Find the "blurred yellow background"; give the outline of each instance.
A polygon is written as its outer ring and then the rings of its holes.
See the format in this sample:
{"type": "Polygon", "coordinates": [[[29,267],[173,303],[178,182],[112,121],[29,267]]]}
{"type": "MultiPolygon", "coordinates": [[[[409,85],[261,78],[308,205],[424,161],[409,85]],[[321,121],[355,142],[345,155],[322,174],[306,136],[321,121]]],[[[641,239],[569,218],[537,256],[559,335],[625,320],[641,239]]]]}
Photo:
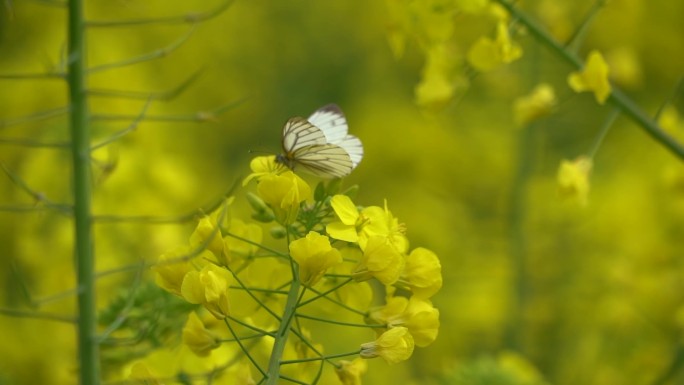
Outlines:
{"type": "MultiPolygon", "coordinates": [[[[491,72],[475,75],[467,89],[461,90],[439,110],[417,106],[414,90],[421,78],[425,55],[416,37],[407,32],[405,54],[396,58],[387,41],[395,21],[388,10],[388,2],[341,1],[237,1],[218,16],[193,27],[187,23],[88,28],[89,66],[96,67],[156,52],[158,58],[115,68],[96,70],[88,78],[90,90],[113,89],[146,93],[171,90],[196,74],[197,78],[172,101],[90,96],[93,143],[126,128],[144,111],[138,126],[114,144],[94,152],[94,211],[98,215],[155,215],[173,217],[204,207],[249,173],[250,152],[279,153],[282,125],[290,116],[306,116],[327,102],[338,104],[345,112],[351,132],[364,142],[364,160],[344,184],[359,184],[357,204],[382,205],[385,198],[394,215],[407,225],[411,247],[430,247],[442,260],[444,288],[432,301],[441,310],[440,336],[435,343],[416,352],[410,361],[391,367],[372,360],[365,383],[532,384],[537,375],[488,376],[503,361],[513,372],[537,371],[549,384],[654,384],[674,366],[670,384],[684,381],[681,334],[684,327],[684,165],[634,124],[621,116],[608,133],[595,157],[587,206],[559,196],[555,179],[560,161],[588,154],[612,108],[598,105],[591,94],[575,94],[565,83],[571,69],[527,34],[515,38],[522,45],[523,58],[491,72]],[[540,81],[555,87],[559,102],[553,114],[527,128],[516,128],[512,113],[513,100],[529,93],[540,81]],[[504,359],[490,365],[487,359],[515,352],[514,365],[504,359]],[[213,117],[212,110],[241,100],[241,104],[213,117]]],[[[617,82],[651,116],[668,100],[672,99],[662,125],[682,140],[684,137],[684,94],[672,96],[684,72],[684,1],[611,0],[596,16],[588,28],[579,56],[598,48],[607,57],[617,82]]],[[[30,309],[29,303],[74,288],[70,219],[53,210],[18,212],[13,207],[44,207],[7,176],[0,177],[0,272],[2,272],[2,308],[30,309]]],[[[0,316],[0,384],[73,384],[76,360],[73,325],[25,318],[0,316]]],[[[49,1],[7,1],[0,6],[0,74],[63,72],[66,16],[63,8],[49,1]]],[[[68,106],[66,83],[60,79],[0,80],[0,139],[25,138],[44,142],[68,141],[68,122],[65,114],[38,121],[19,121],[23,116],[68,106]]],[[[96,229],[97,267],[100,272],[146,260],[185,240],[194,223],[99,223],[96,229]]],[[[70,203],[70,157],[65,148],[42,148],[0,142],[0,160],[11,173],[52,202],[70,203]]],[[[121,0],[85,3],[88,20],[132,20],[204,12],[222,5],[220,1],[121,0]]],[[[526,0],[520,6],[566,42],[592,6],[592,1],[526,0]]],[[[462,56],[480,35],[493,35],[495,20],[488,14],[452,13],[454,54],[462,56]]],[[[100,280],[99,301],[104,307],[117,291],[132,282],[134,273],[106,276],[100,280]]],[[[70,315],[74,308],[74,297],[58,298],[40,305],[41,310],[70,315]]],[[[424,1],[434,13],[454,1],[424,1]]]]}

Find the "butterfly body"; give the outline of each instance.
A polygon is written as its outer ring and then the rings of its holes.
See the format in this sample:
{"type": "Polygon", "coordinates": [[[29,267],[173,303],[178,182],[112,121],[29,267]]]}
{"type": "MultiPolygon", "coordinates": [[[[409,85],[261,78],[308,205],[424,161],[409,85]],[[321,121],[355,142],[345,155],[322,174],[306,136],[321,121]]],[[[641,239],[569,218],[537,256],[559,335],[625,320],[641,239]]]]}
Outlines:
{"type": "Polygon", "coordinates": [[[286,122],[283,131],[282,142],[283,154],[276,156],[276,161],[285,165],[293,170],[303,170],[319,177],[328,179],[346,177],[360,162],[363,156],[363,147],[361,142],[357,137],[348,134],[348,128],[345,116],[337,105],[331,104],[318,109],[306,119],[301,117],[293,117],[286,122]]]}

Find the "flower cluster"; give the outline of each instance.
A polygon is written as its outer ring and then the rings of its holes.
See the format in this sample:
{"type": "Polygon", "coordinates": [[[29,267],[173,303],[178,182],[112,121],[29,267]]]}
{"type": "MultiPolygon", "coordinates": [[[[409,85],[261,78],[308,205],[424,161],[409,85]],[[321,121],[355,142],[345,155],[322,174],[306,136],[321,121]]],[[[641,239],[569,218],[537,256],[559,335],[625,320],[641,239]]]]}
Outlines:
{"type": "Polygon", "coordinates": [[[189,315],[182,333],[183,344],[193,355],[211,363],[203,367],[216,371],[227,370],[231,362],[240,363],[242,369],[233,372],[254,383],[276,383],[279,378],[293,379],[301,383],[313,382],[325,365],[331,364],[341,384],[360,384],[362,375],[367,369],[364,359],[380,357],[391,364],[410,359],[415,346],[424,347],[436,340],[439,327],[439,312],[429,299],[442,287],[441,264],[434,252],[422,247],[410,249],[405,226],[392,214],[387,205],[359,207],[351,200],[355,187],[341,192],[339,180],[319,184],[314,188],[292,171],[280,165],[271,157],[257,157],[251,163],[252,173],[243,181],[245,186],[256,185],[254,192],[247,192],[247,201],[252,209],[252,222],[246,223],[231,216],[232,198],[214,212],[201,218],[187,244],[163,254],[154,268],[159,286],[198,307],[189,315]],[[347,351],[323,353],[328,348],[314,337],[325,331],[343,327],[369,331],[358,342],[340,341],[347,351]],[[385,298],[371,306],[374,287],[375,298],[385,298]],[[271,241],[264,240],[264,230],[270,231],[271,241]],[[248,361],[251,368],[245,372],[244,363],[248,361]],[[270,245],[285,241],[283,246],[270,245]]]}

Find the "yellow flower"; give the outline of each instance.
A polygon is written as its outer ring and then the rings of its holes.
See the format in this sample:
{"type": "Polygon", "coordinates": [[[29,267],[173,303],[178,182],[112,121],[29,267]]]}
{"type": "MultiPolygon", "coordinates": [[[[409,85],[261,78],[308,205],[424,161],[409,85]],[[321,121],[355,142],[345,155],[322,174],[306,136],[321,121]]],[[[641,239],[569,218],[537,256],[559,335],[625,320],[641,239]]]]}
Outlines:
{"type": "Polygon", "coordinates": [[[363,256],[361,260],[352,275],[355,280],[359,282],[374,278],[386,285],[390,285],[398,280],[403,269],[405,262],[403,257],[389,241],[387,237],[381,236],[371,236],[366,245],[363,256]]]}
{"type": "Polygon", "coordinates": [[[496,40],[484,36],[475,42],[468,52],[467,57],[469,63],[476,69],[483,72],[495,69],[501,65],[512,62],[518,59],[522,56],[522,50],[520,46],[511,40],[507,24],[505,20],[500,20],[497,25],[497,33],[496,40]]]}
{"type": "Polygon", "coordinates": [[[430,301],[412,297],[408,299],[404,297],[390,297],[385,306],[374,309],[370,311],[369,318],[373,321],[380,324],[384,324],[391,328],[401,326],[406,327],[414,339],[416,346],[425,347],[432,343],[436,339],[440,325],[439,318],[439,311],[434,307],[430,301]]]}
{"type": "Polygon", "coordinates": [[[406,327],[397,327],[388,330],[379,337],[375,341],[362,344],[360,354],[361,358],[374,358],[379,356],[383,358],[387,363],[392,364],[407,360],[412,354],[414,347],[414,340],[406,327]]]}
{"type": "Polygon", "coordinates": [[[193,310],[189,315],[185,325],[182,331],[182,337],[183,343],[189,347],[195,354],[201,357],[205,357],[209,355],[212,350],[218,348],[220,345],[220,341],[216,335],[206,328],[196,313],[193,310]]]}
{"type": "Polygon", "coordinates": [[[402,282],[409,287],[415,296],[425,299],[432,297],[440,289],[442,285],[441,264],[437,256],[431,250],[420,247],[413,250],[406,258],[406,263],[402,277],[402,282]]]}
{"type": "Polygon", "coordinates": [[[463,79],[455,78],[454,73],[454,69],[457,59],[454,54],[450,52],[446,44],[440,43],[428,48],[420,82],[416,85],[414,93],[415,93],[416,102],[419,106],[426,107],[433,110],[437,110],[445,106],[453,97],[458,88],[466,88],[467,84],[463,79]]]}
{"type": "Polygon", "coordinates": [[[199,248],[203,246],[213,254],[219,262],[225,264],[226,260],[223,253],[224,245],[220,230],[217,226],[216,219],[214,216],[203,216],[200,220],[195,230],[190,238],[190,245],[194,248],[199,248]]]}
{"type": "Polygon", "coordinates": [[[213,264],[208,264],[200,271],[191,271],[187,273],[182,283],[181,292],[184,299],[189,302],[195,304],[201,304],[217,318],[222,319],[226,317],[229,313],[228,290],[233,279],[228,271],[213,264]]]}
{"type": "Polygon", "coordinates": [[[184,257],[190,255],[190,247],[184,246],[162,254],[159,258],[156,265],[151,268],[156,274],[155,280],[158,286],[171,293],[181,296],[181,286],[184,278],[187,273],[192,270],[192,266],[184,260],[184,257]]]}
{"type": "Polygon", "coordinates": [[[556,99],[554,89],[548,83],[541,83],[528,95],[518,98],[514,103],[514,119],[517,126],[522,127],[536,120],[549,115],[553,110],[556,104],[556,99]]]}
{"type": "Polygon", "coordinates": [[[313,286],[320,280],[325,273],[327,269],[342,262],[342,258],[339,250],[331,247],[328,237],[312,231],[304,238],[302,238],[291,242],[289,247],[292,258],[296,261],[299,266],[300,279],[305,286],[313,286]]]}
{"type": "Polygon", "coordinates": [[[257,192],[261,199],[271,207],[279,223],[284,224],[292,223],[297,217],[299,210],[300,203],[311,198],[311,189],[305,181],[291,171],[287,171],[279,175],[273,174],[268,174],[261,177],[257,188],[257,192]]]}
{"type": "Polygon", "coordinates": [[[299,204],[304,201],[311,198],[311,187],[301,178],[291,171],[287,171],[279,175],[269,174],[264,176],[260,179],[257,188],[257,193],[273,210],[277,221],[282,224],[292,223],[296,219],[299,212],[299,204]]]}
{"type": "Polygon", "coordinates": [[[405,235],[405,225],[399,223],[388,210],[386,201],[384,209],[377,206],[372,206],[364,208],[360,213],[349,197],[342,195],[336,195],[331,200],[331,205],[339,220],[328,224],[326,228],[327,233],[333,238],[350,242],[358,243],[363,250],[370,236],[382,236],[387,237],[392,244],[402,253],[408,251],[408,241],[405,235]]]}
{"type": "Polygon", "coordinates": [[[339,362],[339,366],[335,368],[336,373],[340,381],[344,385],[362,385],[361,377],[367,370],[367,362],[361,358],[357,358],[352,361],[343,360],[339,362]]]}
{"type": "Polygon", "coordinates": [[[251,181],[255,179],[258,180],[267,175],[278,175],[288,170],[284,165],[275,161],[276,159],[275,154],[270,156],[263,156],[255,157],[250,163],[250,167],[252,171],[243,181],[243,186],[247,185],[251,181]]]}
{"type": "Polygon", "coordinates": [[[558,171],[557,178],[559,194],[564,197],[577,199],[583,205],[587,204],[590,187],[589,178],[592,166],[592,160],[586,156],[582,156],[573,161],[563,160],[558,171]]]}
{"type": "Polygon", "coordinates": [[[366,246],[367,240],[373,236],[385,236],[393,246],[401,253],[407,253],[409,246],[408,238],[405,236],[406,230],[405,224],[399,222],[388,209],[387,203],[385,200],[384,209],[376,206],[372,206],[365,209],[362,212],[367,220],[366,226],[364,226],[363,231],[360,237],[359,244],[363,250],[366,246]]]}
{"type": "Polygon", "coordinates": [[[336,195],[331,198],[331,206],[339,219],[340,221],[332,222],[326,226],[327,233],[333,238],[349,242],[358,242],[358,230],[364,225],[364,220],[357,208],[349,197],[345,195],[336,195]]]}
{"type": "Polygon", "coordinates": [[[576,92],[590,91],[594,92],[595,98],[599,104],[603,104],[611,93],[611,86],[608,79],[609,68],[601,54],[596,49],[589,53],[588,59],[583,70],[581,71],[572,72],[568,77],[568,84],[576,92]]]}

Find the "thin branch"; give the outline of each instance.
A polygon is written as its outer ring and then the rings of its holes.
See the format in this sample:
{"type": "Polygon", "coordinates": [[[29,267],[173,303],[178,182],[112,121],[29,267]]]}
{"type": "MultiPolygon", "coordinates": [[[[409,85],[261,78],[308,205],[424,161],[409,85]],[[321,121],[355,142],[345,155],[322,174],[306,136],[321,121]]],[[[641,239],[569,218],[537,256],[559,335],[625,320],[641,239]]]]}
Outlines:
{"type": "Polygon", "coordinates": [[[15,277],[19,285],[21,292],[29,307],[33,309],[37,309],[38,307],[33,300],[29,287],[20,271],[15,258],[10,258],[10,267],[12,275],[15,277]]]}
{"type": "Polygon", "coordinates": [[[346,285],[352,281],[354,279],[350,278],[346,279],[348,280],[343,281],[339,284],[325,291],[326,292],[319,293],[315,296],[305,301],[301,302],[298,304],[298,308],[306,305],[310,303],[315,301],[321,297],[324,297],[333,292],[346,285]]]}
{"type": "Polygon", "coordinates": [[[111,135],[106,139],[99,143],[91,147],[91,151],[93,151],[110,144],[120,139],[130,133],[136,130],[140,121],[144,118],[151,103],[153,99],[149,98],[143,107],[140,113],[131,123],[128,127],[111,135]]]}
{"type": "Polygon", "coordinates": [[[54,208],[43,206],[38,206],[35,204],[5,204],[0,206],[0,212],[28,213],[31,213],[45,211],[49,211],[54,208]]]}
{"type": "Polygon", "coordinates": [[[61,116],[66,114],[70,111],[70,107],[59,107],[57,108],[51,109],[15,118],[2,121],[0,121],[0,129],[6,128],[12,126],[28,123],[49,119],[55,117],[61,116]]]}
{"type": "Polygon", "coordinates": [[[351,356],[360,354],[360,350],[357,351],[344,353],[329,355],[322,356],[318,357],[308,358],[289,360],[285,360],[281,361],[281,365],[294,364],[306,362],[318,361],[351,356]]]}
{"type": "Polygon", "coordinates": [[[77,323],[76,317],[42,312],[32,311],[27,311],[14,309],[0,308],[0,315],[21,318],[30,318],[62,322],[71,323],[77,323]]]}
{"type": "Polygon", "coordinates": [[[34,199],[35,201],[43,204],[50,209],[54,209],[63,214],[70,215],[72,214],[73,210],[72,206],[64,204],[55,203],[50,200],[42,193],[36,191],[30,188],[24,180],[10,171],[3,162],[0,162],[0,167],[14,184],[16,185],[34,199]]]}
{"type": "Polygon", "coordinates": [[[589,153],[589,158],[593,159],[597,153],[603,143],[605,138],[612,127],[615,121],[620,114],[620,110],[614,108],[604,122],[600,130],[598,135],[595,140],[590,152],[589,153]]]}
{"type": "MultiPolygon", "coordinates": [[[[218,107],[208,111],[198,111],[193,114],[165,115],[149,115],[144,118],[143,121],[156,122],[198,122],[217,121],[219,116],[228,111],[236,107],[246,101],[249,97],[245,97],[218,107]]],[[[100,115],[96,114],[91,116],[94,121],[129,121],[135,119],[136,115],[100,115]]]]}
{"type": "Polygon", "coordinates": [[[129,99],[157,100],[166,101],[174,99],[188,88],[191,84],[197,80],[202,73],[202,70],[198,70],[177,86],[170,90],[159,92],[150,92],[134,91],[120,90],[98,89],[92,89],[88,90],[88,94],[92,96],[129,99]]]}
{"type": "Polygon", "coordinates": [[[131,290],[124,306],[119,313],[116,318],[98,337],[98,344],[105,340],[125,322],[128,314],[135,304],[135,295],[140,285],[145,267],[144,261],[139,264],[140,268],[136,273],[135,279],[132,285],[133,289],[131,290]]]}
{"type": "Polygon", "coordinates": [[[566,46],[571,52],[576,53],[593,20],[594,20],[599,10],[605,6],[607,0],[596,0],[585,18],[566,44],[566,46]]]}
{"type": "Polygon", "coordinates": [[[342,302],[335,299],[331,298],[314,288],[309,288],[309,290],[315,293],[320,297],[325,299],[349,311],[362,316],[366,316],[367,314],[368,313],[353,308],[347,305],[342,302]]]}
{"type": "Polygon", "coordinates": [[[338,325],[351,327],[366,328],[385,328],[388,326],[386,325],[362,324],[345,322],[325,319],[318,317],[297,313],[295,317],[316,321],[323,323],[338,325]]]}
{"type": "Polygon", "coordinates": [[[228,328],[231,334],[236,341],[242,351],[247,357],[254,366],[261,374],[263,376],[267,375],[261,367],[255,360],[249,352],[249,350],[243,345],[241,341],[237,336],[237,335],[227,319],[224,318],[223,320],[225,324],[228,328]]]}
{"type": "Polygon", "coordinates": [[[99,28],[124,27],[137,26],[143,26],[153,24],[193,24],[203,22],[215,17],[221,14],[233,4],[234,0],[226,0],[216,8],[205,12],[197,12],[174,16],[156,18],[152,19],[140,19],[118,20],[95,20],[87,21],[86,24],[88,27],[99,28]]]}
{"type": "Polygon", "coordinates": [[[66,73],[53,72],[51,73],[28,73],[6,74],[0,74],[0,80],[38,80],[55,79],[64,80],[66,77],[66,73]]]}
{"type": "Polygon", "coordinates": [[[654,117],[655,121],[659,121],[661,116],[665,109],[670,103],[677,98],[679,93],[684,89],[684,76],[682,76],[677,83],[672,92],[664,102],[660,106],[654,117]]]}
{"type": "Polygon", "coordinates": [[[151,52],[146,54],[120,61],[91,67],[86,71],[90,74],[113,69],[116,69],[141,63],[165,57],[182,46],[194,32],[196,27],[192,25],[188,32],[180,37],[180,38],[168,46],[151,52]]]}
{"type": "Polygon", "coordinates": [[[71,144],[68,142],[44,142],[26,138],[4,138],[0,137],[0,145],[2,144],[18,146],[24,147],[45,148],[68,148],[71,144]]]}

